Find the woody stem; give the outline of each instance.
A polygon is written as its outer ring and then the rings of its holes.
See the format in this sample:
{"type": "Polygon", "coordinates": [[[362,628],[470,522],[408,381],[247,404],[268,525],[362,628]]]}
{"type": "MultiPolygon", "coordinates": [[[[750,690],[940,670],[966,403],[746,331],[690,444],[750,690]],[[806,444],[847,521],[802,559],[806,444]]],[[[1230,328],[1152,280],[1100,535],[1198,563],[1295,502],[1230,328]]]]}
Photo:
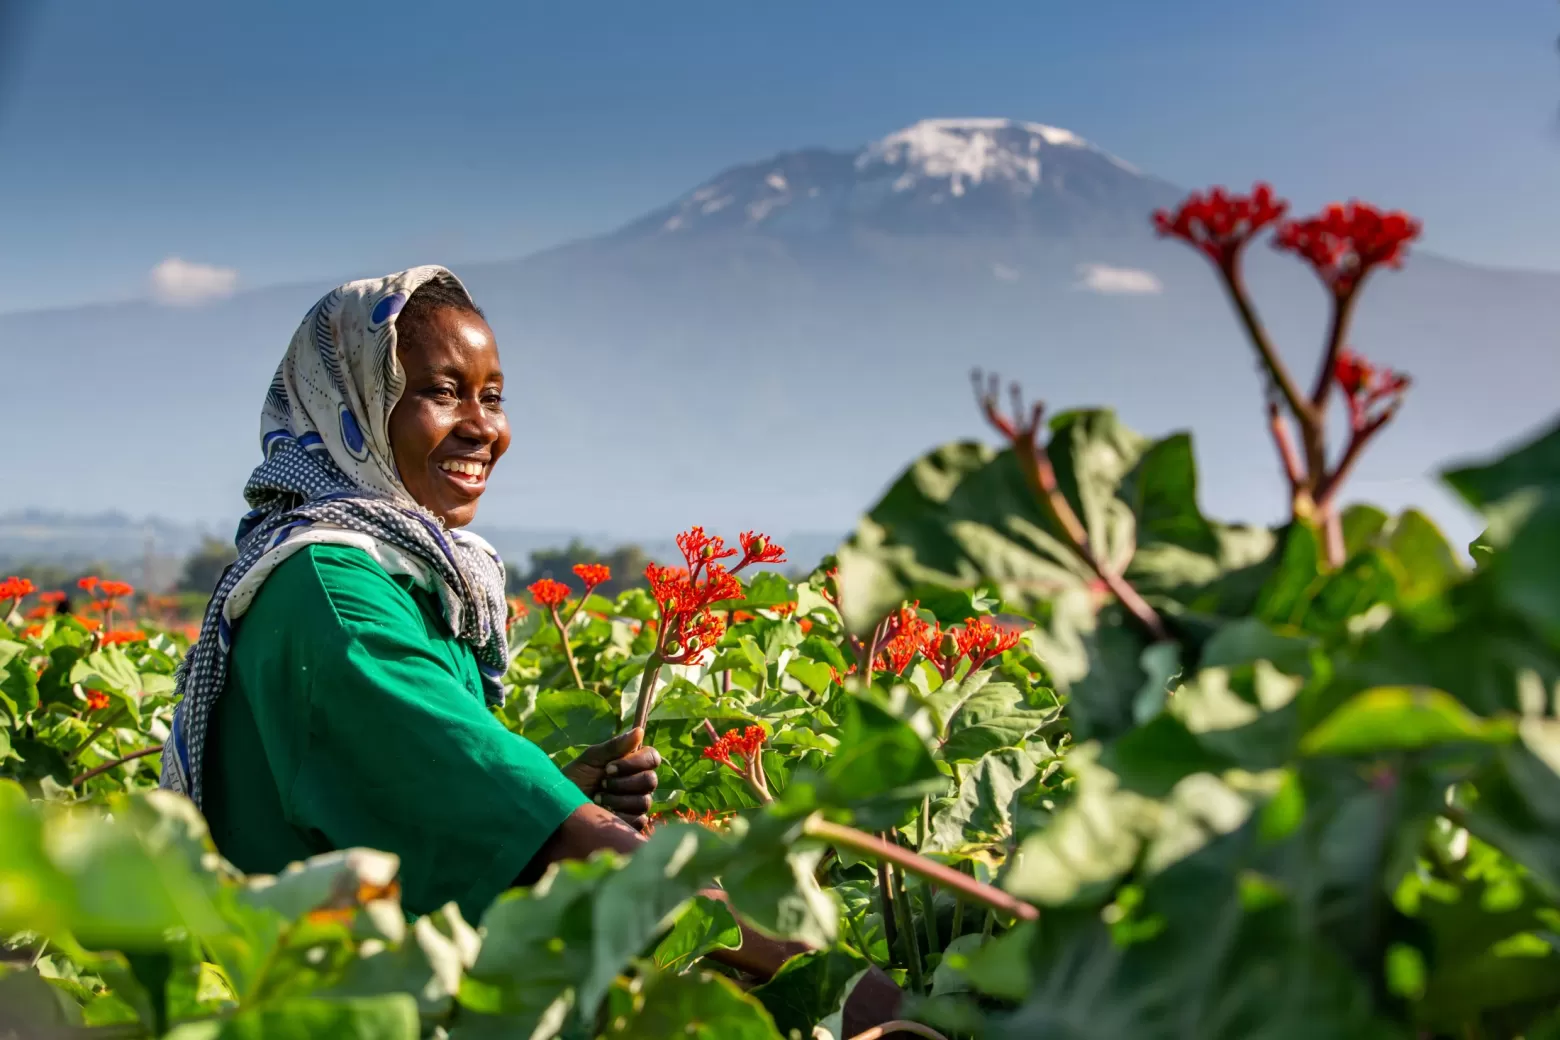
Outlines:
{"type": "Polygon", "coordinates": [[[984,884],[954,869],[857,829],[830,822],[817,814],[804,821],[803,829],[804,835],[882,862],[887,862],[939,886],[952,890],[970,901],[1022,920],[1036,920],[1039,916],[1037,908],[992,886],[984,884]]]}
{"type": "Polygon", "coordinates": [[[1257,351],[1268,374],[1282,394],[1286,403],[1304,433],[1317,424],[1314,411],[1301,395],[1289,372],[1278,355],[1249,298],[1237,261],[1219,265],[1224,284],[1248,337],[1257,351]]]}
{"type": "Polygon", "coordinates": [[[1315,380],[1311,396],[1311,404],[1320,419],[1325,413],[1329,392],[1334,382],[1338,357],[1345,343],[1359,285],[1355,284],[1344,294],[1335,296],[1324,355],[1315,380]]]}
{"type": "Polygon", "coordinates": [[[161,745],[149,748],[145,748],[113,760],[85,772],[72,779],[71,787],[79,786],[89,780],[116,767],[133,760],[162,752],[164,749],[161,745]]]}
{"type": "Polygon", "coordinates": [[[1319,508],[1331,510],[1338,492],[1370,440],[1395,415],[1399,405],[1394,403],[1379,415],[1354,431],[1342,456],[1330,474],[1322,481],[1317,493],[1317,503],[1319,508]]]}
{"type": "MultiPolygon", "coordinates": [[[[558,632],[568,667],[576,687],[583,689],[584,685],[576,662],[570,646],[567,625],[561,618],[556,603],[549,606],[552,621],[558,632]]],[[[572,623],[573,616],[569,619],[572,623]]]]}
{"type": "Polygon", "coordinates": [[[1047,451],[1040,443],[1039,410],[1037,406],[1034,424],[1025,430],[1021,430],[1013,442],[1021,466],[1043,505],[1048,509],[1080,557],[1100,579],[1128,612],[1132,614],[1156,641],[1167,640],[1168,634],[1156,610],[1143,599],[1126,579],[1105,564],[1091,546],[1087,533],[1059,486],[1047,451]]]}

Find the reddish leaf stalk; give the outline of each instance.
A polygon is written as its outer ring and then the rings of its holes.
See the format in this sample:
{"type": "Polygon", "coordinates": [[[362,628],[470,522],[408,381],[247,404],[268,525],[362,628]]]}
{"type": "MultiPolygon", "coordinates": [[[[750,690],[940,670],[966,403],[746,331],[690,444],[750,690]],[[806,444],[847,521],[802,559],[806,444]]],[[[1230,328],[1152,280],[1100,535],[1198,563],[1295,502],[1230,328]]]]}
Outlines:
{"type": "Polygon", "coordinates": [[[1012,417],[1003,415],[998,404],[999,379],[993,375],[987,383],[978,370],[971,375],[979,404],[989,423],[1012,444],[1021,468],[1041,504],[1061,528],[1071,547],[1123,606],[1156,641],[1167,640],[1168,634],[1159,615],[1123,576],[1102,559],[1091,544],[1086,530],[1060,488],[1045,446],[1041,441],[1044,412],[1043,402],[1033,402],[1027,421],[1020,418],[1023,412],[1021,391],[1016,383],[1010,385],[1013,402],[1012,417]]]}
{"type": "Polygon", "coordinates": [[[874,1040],[900,1033],[921,1037],[927,1040],[949,1040],[945,1035],[930,1027],[910,1020],[892,1020],[870,1028],[854,1036],[849,1040],[874,1040]]]}
{"type": "Polygon", "coordinates": [[[162,752],[163,746],[156,746],[136,751],[96,767],[73,778],[71,786],[76,787],[97,776],[130,761],[162,752]]]}
{"type": "Polygon", "coordinates": [[[819,816],[812,816],[804,823],[803,832],[805,836],[893,865],[981,905],[1020,920],[1036,920],[1040,914],[1034,906],[945,865],[851,827],[831,822],[819,816]]]}

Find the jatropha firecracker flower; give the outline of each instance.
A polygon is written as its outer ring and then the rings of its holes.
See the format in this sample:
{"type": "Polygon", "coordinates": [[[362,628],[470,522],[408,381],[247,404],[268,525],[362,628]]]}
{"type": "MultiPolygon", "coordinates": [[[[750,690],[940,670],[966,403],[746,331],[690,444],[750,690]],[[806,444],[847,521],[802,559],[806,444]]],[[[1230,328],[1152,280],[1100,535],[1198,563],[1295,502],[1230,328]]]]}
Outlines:
{"type": "Polygon", "coordinates": [[[568,597],[571,591],[568,585],[549,578],[543,578],[528,586],[528,590],[537,604],[543,607],[552,608],[562,604],[568,597]]]}
{"type": "Polygon", "coordinates": [[[1231,270],[1244,246],[1261,230],[1279,220],[1287,210],[1289,203],[1275,197],[1271,187],[1264,183],[1257,183],[1249,195],[1230,192],[1221,187],[1214,187],[1205,194],[1193,192],[1175,211],[1159,210],[1153,214],[1154,225],[1162,236],[1180,238],[1203,253],[1222,269],[1231,270]]]}
{"type": "Polygon", "coordinates": [[[1364,431],[1381,416],[1372,414],[1372,409],[1381,402],[1387,401],[1390,410],[1401,397],[1412,381],[1408,376],[1386,368],[1377,368],[1349,347],[1340,349],[1335,366],[1335,379],[1346,400],[1349,409],[1351,430],[1358,434],[1364,431]]]}
{"type": "MultiPolygon", "coordinates": [[[[751,725],[740,731],[732,729],[713,741],[703,752],[704,757],[717,762],[744,777],[763,802],[772,801],[767,785],[762,763],[762,748],[768,736],[761,726],[751,725]]],[[[706,728],[714,739],[714,729],[707,724],[706,728]]]]}
{"type": "Polygon", "coordinates": [[[586,585],[585,592],[588,596],[592,590],[610,580],[611,576],[610,566],[603,564],[582,564],[573,565],[573,571],[582,581],[586,585]]]}
{"type": "Polygon", "coordinates": [[[1275,248],[1294,253],[1309,263],[1323,282],[1338,298],[1351,295],[1371,269],[1378,266],[1400,267],[1408,245],[1421,231],[1421,223],[1404,212],[1381,210],[1367,203],[1352,200],[1347,204],[1331,204],[1319,215],[1299,220],[1286,221],[1278,228],[1274,242],[1275,248]]]}
{"type": "Polygon", "coordinates": [[[874,663],[876,669],[902,675],[918,654],[925,658],[945,680],[952,678],[964,657],[970,660],[969,672],[973,672],[1018,644],[1022,636],[1021,630],[999,626],[987,617],[967,618],[963,626],[944,627],[921,619],[917,612],[918,604],[911,604],[901,608],[891,625],[895,633],[885,644],[874,663]]]}
{"type": "Polygon", "coordinates": [[[742,588],[734,573],[754,563],[783,561],[785,549],[771,542],[765,535],[746,532],[741,535],[743,551],[735,567],[728,571],[719,561],[739,555],[737,549],[727,547],[720,536],[707,534],[701,526],[694,526],[676,537],[686,565],[681,568],[650,563],[644,571],[660,613],[661,631],[658,652],[661,662],[671,664],[688,663],[713,646],[725,632],[725,619],[712,609],[716,604],[741,598],[742,588]]]}

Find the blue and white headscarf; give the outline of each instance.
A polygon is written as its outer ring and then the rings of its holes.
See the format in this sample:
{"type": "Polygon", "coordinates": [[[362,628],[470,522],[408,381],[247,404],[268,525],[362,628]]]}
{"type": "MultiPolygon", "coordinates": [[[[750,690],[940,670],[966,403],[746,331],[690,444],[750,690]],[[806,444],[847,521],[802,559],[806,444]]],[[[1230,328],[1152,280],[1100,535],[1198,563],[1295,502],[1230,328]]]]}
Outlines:
{"type": "Polygon", "coordinates": [[[296,331],[266,396],[261,419],[262,463],[252,472],[243,493],[252,509],[241,521],[236,536],[237,560],[224,574],[205,613],[199,638],[176,674],[180,699],[162,756],[161,786],[185,793],[200,807],[202,795],[202,762],[212,708],[225,687],[233,630],[267,577],[293,553],[313,544],[349,545],[368,551],[390,573],[411,576],[417,584],[438,594],[451,631],[474,648],[489,703],[503,703],[501,680],[507,661],[503,564],[492,547],[474,533],[446,529],[439,519],[412,499],[397,474],[388,434],[389,417],[404,388],[405,377],[396,353],[396,317],[416,288],[437,278],[465,291],[453,274],[440,266],[421,266],[388,277],[351,282],[332,291],[314,306],[296,331]]]}

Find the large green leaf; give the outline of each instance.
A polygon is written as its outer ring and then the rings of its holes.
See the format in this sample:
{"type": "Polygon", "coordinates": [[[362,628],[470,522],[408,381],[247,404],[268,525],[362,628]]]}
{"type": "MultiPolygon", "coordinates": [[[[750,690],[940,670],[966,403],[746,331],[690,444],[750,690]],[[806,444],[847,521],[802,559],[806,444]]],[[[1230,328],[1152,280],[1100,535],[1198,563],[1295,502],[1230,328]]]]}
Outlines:
{"type": "Polygon", "coordinates": [[[751,991],[751,995],[762,1003],[772,1017],[778,1032],[788,1036],[794,1030],[804,1036],[809,1034],[813,1026],[842,1004],[848,987],[857,976],[870,967],[870,962],[849,950],[835,949],[804,953],[789,959],[773,977],[751,991]]]}
{"type": "Polygon", "coordinates": [[[997,841],[1010,837],[1012,828],[1011,804],[1016,793],[1037,775],[1038,770],[1031,756],[1026,752],[1010,747],[986,755],[965,773],[955,796],[937,809],[931,820],[930,834],[922,852],[946,852],[972,842],[997,841]]]}
{"type": "Polygon", "coordinates": [[[705,973],[684,975],[663,973],[650,977],[633,996],[633,1012],[616,1020],[605,1036],[637,1040],[783,1040],[769,1014],[754,996],[742,992],[730,979],[705,973]]]}
{"type": "Polygon", "coordinates": [[[421,1030],[416,1001],[407,994],[385,994],[375,996],[336,1000],[298,999],[242,1012],[227,1020],[182,1025],[167,1034],[167,1040],[418,1040],[421,1030]]]}

